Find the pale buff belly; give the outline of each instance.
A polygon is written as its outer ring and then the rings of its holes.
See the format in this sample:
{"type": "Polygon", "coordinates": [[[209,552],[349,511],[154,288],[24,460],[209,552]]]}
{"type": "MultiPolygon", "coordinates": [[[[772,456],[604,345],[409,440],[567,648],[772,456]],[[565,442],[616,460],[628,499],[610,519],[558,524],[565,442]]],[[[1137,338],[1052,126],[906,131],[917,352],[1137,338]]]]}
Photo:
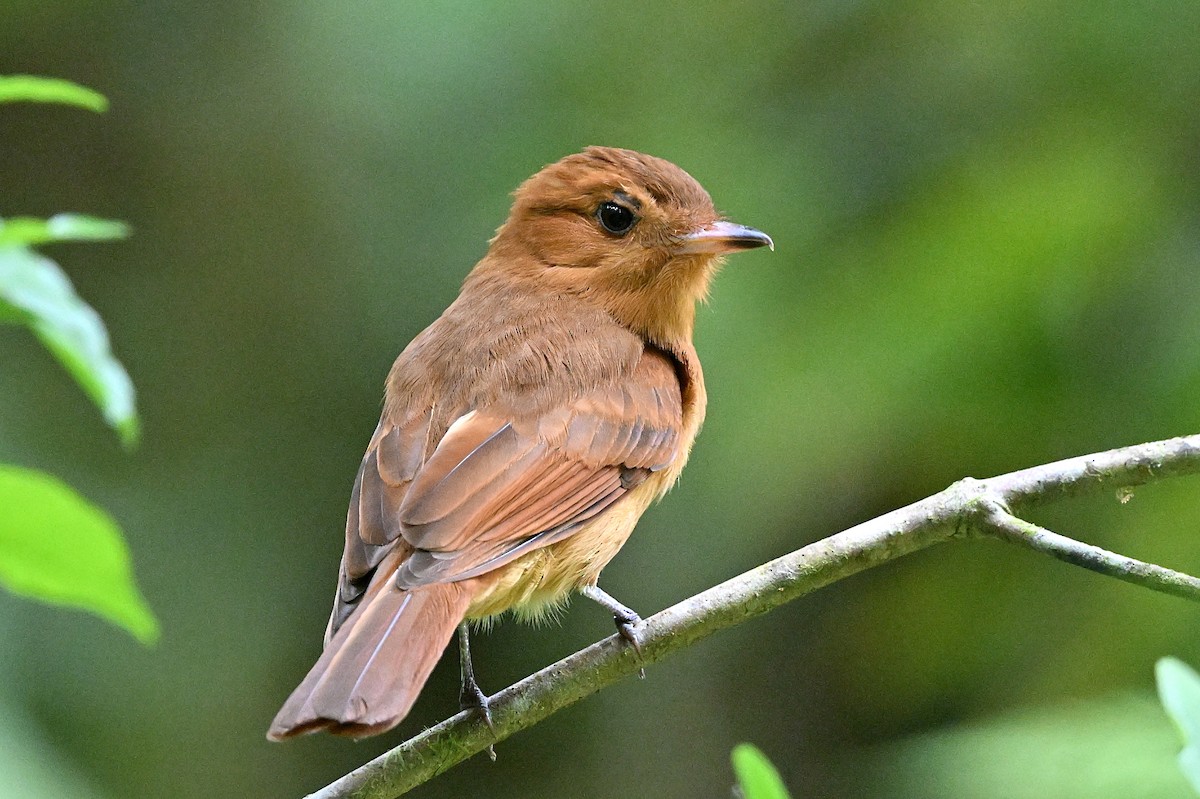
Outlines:
{"type": "Polygon", "coordinates": [[[570,593],[596,581],[601,571],[625,543],[644,511],[673,483],[678,470],[653,475],[610,508],[566,539],[528,554],[497,570],[495,577],[474,599],[466,613],[467,619],[482,619],[511,609],[521,618],[536,619],[562,605],[570,593]]]}

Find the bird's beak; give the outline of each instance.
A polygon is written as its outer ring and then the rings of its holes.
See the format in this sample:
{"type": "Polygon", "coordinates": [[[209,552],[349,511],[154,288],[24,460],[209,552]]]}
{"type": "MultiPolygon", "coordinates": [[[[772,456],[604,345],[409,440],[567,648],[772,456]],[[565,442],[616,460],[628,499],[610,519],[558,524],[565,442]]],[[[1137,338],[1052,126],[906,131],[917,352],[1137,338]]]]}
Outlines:
{"type": "Polygon", "coordinates": [[[773,250],[774,246],[770,236],[759,230],[723,220],[710,224],[683,237],[677,251],[683,254],[704,254],[717,255],[766,246],[773,250]]]}

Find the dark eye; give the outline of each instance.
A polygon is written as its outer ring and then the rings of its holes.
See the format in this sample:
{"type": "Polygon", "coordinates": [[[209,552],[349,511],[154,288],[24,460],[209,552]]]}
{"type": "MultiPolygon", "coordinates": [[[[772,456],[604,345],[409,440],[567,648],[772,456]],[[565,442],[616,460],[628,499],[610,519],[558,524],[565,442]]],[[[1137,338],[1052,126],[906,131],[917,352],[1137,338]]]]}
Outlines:
{"type": "Polygon", "coordinates": [[[597,218],[602,227],[607,231],[618,236],[623,235],[631,229],[638,219],[631,210],[617,203],[609,201],[601,204],[596,213],[597,218]]]}

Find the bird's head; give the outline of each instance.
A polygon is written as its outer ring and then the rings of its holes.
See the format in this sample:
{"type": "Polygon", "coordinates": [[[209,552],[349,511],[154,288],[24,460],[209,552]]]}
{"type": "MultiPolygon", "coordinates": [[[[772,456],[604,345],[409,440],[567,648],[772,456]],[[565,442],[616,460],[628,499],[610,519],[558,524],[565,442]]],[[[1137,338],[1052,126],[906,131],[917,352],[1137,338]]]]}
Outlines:
{"type": "Polygon", "coordinates": [[[695,302],[705,296],[709,282],[724,254],[774,244],[765,233],[721,219],[706,191],[688,173],[668,161],[629,150],[591,146],[542,169],[518,188],[509,218],[498,231],[485,263],[491,268],[518,270],[561,292],[586,295],[600,301],[620,322],[665,346],[683,334],[690,337],[695,302]]]}

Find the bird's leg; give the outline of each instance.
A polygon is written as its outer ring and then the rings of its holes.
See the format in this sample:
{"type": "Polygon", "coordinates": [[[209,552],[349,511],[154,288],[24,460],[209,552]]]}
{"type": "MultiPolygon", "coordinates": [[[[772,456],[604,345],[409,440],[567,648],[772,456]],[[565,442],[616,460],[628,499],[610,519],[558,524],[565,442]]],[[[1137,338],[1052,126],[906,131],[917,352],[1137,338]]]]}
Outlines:
{"type": "MultiPolygon", "coordinates": [[[[621,603],[596,585],[586,585],[581,591],[582,595],[594,601],[612,613],[618,632],[633,648],[640,660],[642,655],[641,648],[635,628],[642,620],[636,612],[621,603]]],[[[644,669],[640,669],[640,677],[645,678],[644,669]]]]}
{"type": "MultiPolygon", "coordinates": [[[[474,709],[480,711],[490,731],[495,732],[487,696],[480,688],[475,677],[470,652],[468,621],[463,621],[458,628],[458,637],[460,660],[460,708],[464,710],[474,709]]],[[[489,745],[487,751],[493,763],[496,759],[494,747],[489,745]]]]}

